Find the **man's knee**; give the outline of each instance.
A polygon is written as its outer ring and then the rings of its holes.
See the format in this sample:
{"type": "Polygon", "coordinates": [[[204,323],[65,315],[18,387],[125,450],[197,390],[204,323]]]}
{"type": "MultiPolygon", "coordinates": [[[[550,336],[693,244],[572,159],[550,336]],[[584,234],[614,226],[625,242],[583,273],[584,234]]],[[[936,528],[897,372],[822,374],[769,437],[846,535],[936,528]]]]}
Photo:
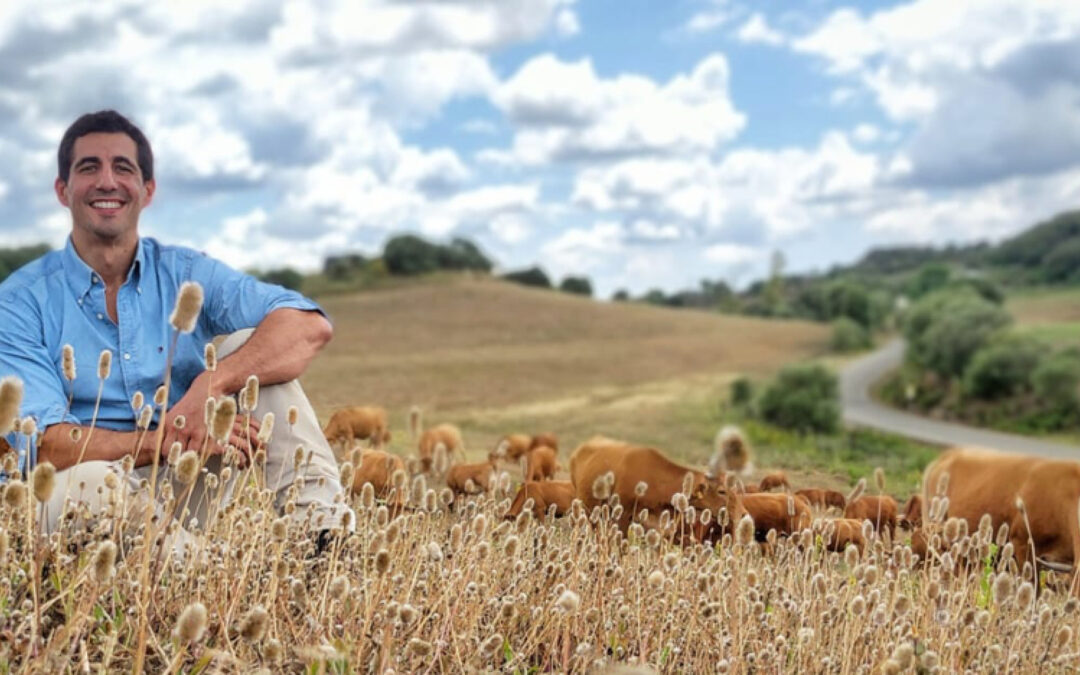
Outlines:
{"type": "Polygon", "coordinates": [[[245,328],[236,331],[225,337],[217,348],[217,353],[220,358],[228,355],[240,348],[250,337],[254,333],[254,328],[245,328]]]}

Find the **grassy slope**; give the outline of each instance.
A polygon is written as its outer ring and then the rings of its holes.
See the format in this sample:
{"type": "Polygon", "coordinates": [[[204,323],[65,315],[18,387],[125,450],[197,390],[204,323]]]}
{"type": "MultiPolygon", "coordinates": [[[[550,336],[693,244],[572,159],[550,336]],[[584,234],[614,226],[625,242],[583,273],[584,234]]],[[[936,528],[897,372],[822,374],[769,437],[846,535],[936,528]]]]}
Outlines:
{"type": "MultiPolygon", "coordinates": [[[[774,321],[631,304],[611,304],[484,279],[456,278],[434,283],[413,283],[369,293],[327,296],[320,299],[336,323],[336,338],[305,376],[305,385],[323,421],[335,408],[349,404],[382,404],[389,409],[394,436],[391,448],[405,455],[411,450],[404,422],[410,405],[421,405],[427,424],[448,421],[462,425],[471,455],[478,457],[507,432],[552,430],[561,436],[564,462],[570,448],[598,433],[656,445],[688,461],[704,463],[717,428],[735,417],[719,407],[731,379],[741,374],[763,379],[787,363],[823,355],[829,336],[828,326],[796,321],[774,321]]],[[[821,451],[818,443],[754,427],[750,431],[762,466],[788,466],[807,482],[847,485],[855,471],[863,473],[874,465],[821,451]]]]}
{"type": "Polygon", "coordinates": [[[1026,291],[1010,295],[1006,307],[1015,318],[1020,330],[1061,346],[1072,345],[1080,345],[1080,288],[1070,289],[1041,289],[1026,291]]]}

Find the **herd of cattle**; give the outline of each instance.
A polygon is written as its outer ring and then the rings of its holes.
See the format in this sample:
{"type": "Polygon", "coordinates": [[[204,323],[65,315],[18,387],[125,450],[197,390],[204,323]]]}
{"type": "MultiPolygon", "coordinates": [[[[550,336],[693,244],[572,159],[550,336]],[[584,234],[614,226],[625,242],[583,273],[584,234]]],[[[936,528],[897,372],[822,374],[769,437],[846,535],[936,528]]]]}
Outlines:
{"type": "Polygon", "coordinates": [[[496,484],[500,462],[518,463],[524,478],[506,515],[510,519],[529,507],[537,517],[563,516],[578,499],[588,512],[604,504],[619,504],[611,511],[624,531],[636,520],[647,527],[696,513],[685,533],[699,540],[717,540],[749,515],[757,542],[813,529],[830,550],[844,551],[850,544],[862,549],[871,530],[890,539],[897,535],[897,527],[910,534],[912,550],[925,559],[936,537],[933,528],[951,518],[963,521],[971,532],[979,528],[987,513],[995,531],[1005,526],[1019,566],[1030,560],[1043,570],[1072,571],[1080,560],[1080,461],[1055,460],[969,448],[946,449],[925,471],[922,492],[911,497],[903,507],[887,494],[864,494],[864,480],[849,495],[823,488],[792,489],[782,471],[765,475],[757,485],[741,482],[737,471],[746,465],[746,444],[736,432],[726,428],[718,438],[718,449],[708,468],[700,469],[679,464],[657,449],[602,437],[590,439],[571,452],[565,467],[560,463],[558,439],[553,433],[507,435],[498,442],[484,462],[467,463],[462,435],[455,425],[443,424],[421,431],[418,411],[409,415],[418,454],[408,462],[382,448],[390,439],[385,409],[377,407],[352,407],[335,412],[324,432],[340,459],[364,440],[352,478],[352,490],[357,493],[369,482],[380,496],[391,495],[394,472],[427,474],[445,479],[447,487],[460,495],[488,491],[496,484]],[[558,470],[568,469],[569,480],[555,480],[558,470]]]}

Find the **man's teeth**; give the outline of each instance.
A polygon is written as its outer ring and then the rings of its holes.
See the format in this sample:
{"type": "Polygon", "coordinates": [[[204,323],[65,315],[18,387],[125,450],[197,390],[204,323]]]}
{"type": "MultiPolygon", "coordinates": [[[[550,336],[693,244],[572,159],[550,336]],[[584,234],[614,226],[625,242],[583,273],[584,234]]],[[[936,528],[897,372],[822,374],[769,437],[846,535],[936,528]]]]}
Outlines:
{"type": "Polygon", "coordinates": [[[109,209],[113,209],[120,208],[121,204],[119,201],[92,201],[92,206],[96,208],[109,209]]]}

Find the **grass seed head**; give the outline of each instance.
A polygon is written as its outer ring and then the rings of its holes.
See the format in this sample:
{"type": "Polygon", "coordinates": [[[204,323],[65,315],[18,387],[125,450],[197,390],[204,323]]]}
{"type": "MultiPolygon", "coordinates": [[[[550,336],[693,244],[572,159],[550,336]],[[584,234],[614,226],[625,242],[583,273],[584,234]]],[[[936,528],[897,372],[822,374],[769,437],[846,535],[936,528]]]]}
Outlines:
{"type": "Polygon", "coordinates": [[[6,506],[12,510],[20,510],[25,506],[27,499],[27,488],[25,483],[18,479],[14,479],[9,481],[3,495],[6,506]]]}
{"type": "Polygon", "coordinates": [[[381,549],[376,553],[374,561],[375,565],[375,571],[380,575],[384,575],[388,570],[390,566],[390,560],[391,562],[390,553],[385,549],[381,549]]]}
{"type": "Polygon", "coordinates": [[[489,658],[495,656],[504,643],[504,639],[502,635],[498,633],[495,633],[486,638],[481,644],[479,650],[482,657],[489,658]]]}
{"type": "Polygon", "coordinates": [[[255,606],[245,615],[241,623],[239,630],[242,639],[249,644],[253,644],[259,642],[265,636],[269,623],[269,613],[261,606],[255,606]]]}
{"type": "Polygon", "coordinates": [[[644,481],[639,481],[635,487],[635,495],[639,498],[644,497],[648,489],[648,484],[644,481]]]}
{"type": "Polygon", "coordinates": [[[271,663],[276,663],[280,661],[283,655],[283,648],[280,641],[276,639],[271,639],[263,646],[262,655],[265,660],[271,663]]]}
{"type": "Polygon", "coordinates": [[[873,474],[875,485],[879,494],[883,494],[885,491],[886,483],[884,470],[880,467],[875,467],[873,474]]]}
{"type": "Polygon", "coordinates": [[[258,407],[259,393],[259,378],[253,374],[248,376],[244,387],[241,392],[241,403],[243,410],[250,413],[258,407]]]}
{"type": "Polygon", "coordinates": [[[994,580],[993,587],[993,593],[995,601],[1000,605],[1006,604],[1012,597],[1015,590],[1015,584],[1013,576],[1007,572],[1003,572],[998,574],[994,580]]]}
{"type": "Polygon", "coordinates": [[[12,376],[0,378],[0,435],[6,435],[14,429],[19,412],[23,395],[23,383],[19,378],[12,376]]]}
{"type": "Polygon", "coordinates": [[[217,357],[216,348],[214,344],[211,342],[205,344],[204,351],[204,359],[207,371],[214,372],[217,368],[217,357]]]}
{"type": "Polygon", "coordinates": [[[91,576],[96,583],[101,584],[106,582],[111,579],[115,571],[115,564],[117,552],[116,544],[111,540],[104,540],[96,547],[90,568],[91,576]]]}
{"type": "Polygon", "coordinates": [[[182,612],[177,621],[175,635],[181,644],[189,644],[199,641],[202,637],[207,626],[208,616],[206,607],[201,602],[196,602],[187,606],[182,612]]]}
{"type": "Polygon", "coordinates": [[[211,425],[211,434],[219,443],[224,444],[228,441],[234,425],[237,412],[237,401],[230,396],[226,396],[221,398],[215,405],[214,413],[211,425]]]}
{"type": "Polygon", "coordinates": [[[865,490],[866,486],[866,482],[865,478],[860,478],[856,485],[846,498],[846,502],[850,504],[861,496],[865,490]]]}
{"type": "Polygon", "coordinates": [[[561,610],[567,614],[572,614],[576,613],[580,605],[580,596],[567,588],[560,596],[556,602],[556,606],[561,610]]]}
{"type": "Polygon", "coordinates": [[[69,344],[64,344],[62,348],[62,370],[64,378],[70,382],[76,380],[76,369],[74,348],[69,344]]]}
{"type": "Polygon", "coordinates": [[[144,404],[144,395],[142,391],[136,391],[133,395],[131,400],[131,404],[132,410],[137,412],[141,410],[144,404]]]}
{"type": "Polygon", "coordinates": [[[260,427],[257,436],[259,443],[266,445],[270,440],[273,432],[275,420],[275,416],[273,412],[266,412],[263,417],[260,423],[260,427]]]}
{"type": "Polygon", "coordinates": [[[1016,594],[1017,603],[1020,608],[1025,611],[1029,609],[1035,597],[1035,589],[1031,582],[1025,580],[1020,586],[1016,594]]]}
{"type": "Polygon", "coordinates": [[[755,526],[752,518],[749,514],[745,514],[740,520],[736,528],[736,543],[746,546],[753,542],[755,526]]]}
{"type": "Polygon", "coordinates": [[[187,281],[181,285],[174,308],[169,320],[174,329],[182,333],[191,333],[194,329],[203,304],[203,290],[201,285],[192,281],[187,281]]]}
{"type": "Polygon", "coordinates": [[[39,464],[33,469],[31,479],[34,497],[40,503],[48,502],[54,492],[56,468],[53,464],[46,461],[39,464]]]}
{"type": "Polygon", "coordinates": [[[101,351],[99,357],[97,373],[100,380],[104,380],[109,377],[111,370],[112,352],[106,349],[101,351]]]}
{"type": "Polygon", "coordinates": [[[176,471],[177,479],[184,485],[192,485],[197,478],[200,468],[200,463],[198,454],[193,450],[186,450],[180,457],[176,465],[176,471]]]}
{"type": "Polygon", "coordinates": [[[343,600],[349,592],[350,588],[348,578],[344,575],[339,575],[334,578],[329,587],[329,594],[332,600],[339,601],[343,600]]]}

